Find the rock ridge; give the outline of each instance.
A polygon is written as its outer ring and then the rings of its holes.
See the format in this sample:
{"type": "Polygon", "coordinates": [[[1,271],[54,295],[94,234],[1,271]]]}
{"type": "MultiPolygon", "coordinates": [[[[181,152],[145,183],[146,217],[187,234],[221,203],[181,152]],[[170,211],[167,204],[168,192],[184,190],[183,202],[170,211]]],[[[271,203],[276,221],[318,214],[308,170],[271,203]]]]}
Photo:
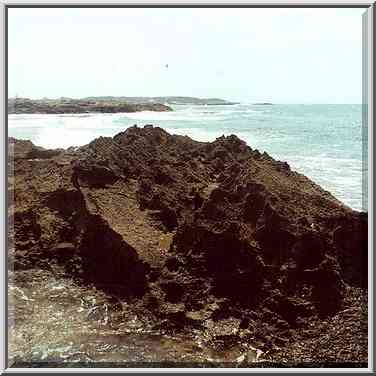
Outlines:
{"type": "Polygon", "coordinates": [[[14,234],[10,236],[9,256],[16,269],[43,268],[55,262],[63,266],[67,274],[83,281],[88,281],[141,305],[154,317],[156,324],[176,330],[198,328],[220,341],[231,341],[232,335],[251,338],[263,344],[265,350],[292,336],[293,331],[304,332],[313,320],[328,320],[347,308],[349,291],[367,289],[368,215],[350,209],[305,176],[293,171],[286,162],[277,161],[267,154],[254,150],[236,136],[221,137],[210,143],[193,141],[190,137],[171,135],[159,127],[147,125],[142,128],[134,126],[112,137],[101,137],[78,149],[50,151],[34,146],[31,142],[9,139],[14,161],[14,175],[9,184],[9,190],[14,196],[14,202],[10,202],[9,221],[14,224],[14,234]],[[220,336],[217,332],[221,325],[230,325],[232,334],[220,336]]]}

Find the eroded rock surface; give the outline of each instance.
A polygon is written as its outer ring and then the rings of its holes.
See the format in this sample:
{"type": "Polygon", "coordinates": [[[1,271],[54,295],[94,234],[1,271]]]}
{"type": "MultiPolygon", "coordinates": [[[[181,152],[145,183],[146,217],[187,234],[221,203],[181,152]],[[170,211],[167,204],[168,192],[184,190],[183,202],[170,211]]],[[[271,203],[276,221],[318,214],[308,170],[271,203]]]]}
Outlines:
{"type": "MultiPolygon", "coordinates": [[[[143,128],[132,127],[112,138],[102,137],[81,148],[52,151],[41,149],[26,141],[9,139],[14,165],[14,178],[9,180],[10,203],[9,222],[15,228],[10,237],[9,260],[16,270],[35,268],[49,268],[53,262],[63,266],[66,274],[83,283],[89,283],[141,306],[154,317],[156,327],[164,327],[174,331],[195,329],[204,332],[219,346],[227,346],[240,341],[252,341],[265,352],[284,347],[307,331],[319,341],[322,334],[310,326],[314,321],[329,320],[352,306],[354,290],[366,295],[367,279],[367,215],[351,210],[306,177],[291,170],[289,165],[252,149],[235,136],[221,137],[211,143],[196,142],[187,137],[171,135],[159,128],[148,125],[143,128]]],[[[352,340],[362,343],[353,360],[366,361],[366,327],[362,327],[352,340]]],[[[357,315],[351,315],[348,320],[357,320],[357,315]]],[[[350,346],[340,341],[338,346],[350,346]]]]}

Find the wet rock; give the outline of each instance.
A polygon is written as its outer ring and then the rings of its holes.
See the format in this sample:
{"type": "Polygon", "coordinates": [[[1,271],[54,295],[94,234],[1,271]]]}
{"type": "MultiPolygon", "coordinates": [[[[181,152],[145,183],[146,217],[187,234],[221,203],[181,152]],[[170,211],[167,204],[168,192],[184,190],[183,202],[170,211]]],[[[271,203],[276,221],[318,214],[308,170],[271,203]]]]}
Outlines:
{"type": "Polygon", "coordinates": [[[240,321],[240,320],[232,317],[231,318],[215,321],[207,321],[206,323],[206,327],[210,332],[211,335],[216,337],[227,336],[231,336],[237,333],[239,329],[240,321]]]}
{"type": "Polygon", "coordinates": [[[261,350],[250,346],[248,350],[235,360],[241,364],[246,363],[244,364],[250,363],[257,362],[262,356],[264,352],[261,350]]]}

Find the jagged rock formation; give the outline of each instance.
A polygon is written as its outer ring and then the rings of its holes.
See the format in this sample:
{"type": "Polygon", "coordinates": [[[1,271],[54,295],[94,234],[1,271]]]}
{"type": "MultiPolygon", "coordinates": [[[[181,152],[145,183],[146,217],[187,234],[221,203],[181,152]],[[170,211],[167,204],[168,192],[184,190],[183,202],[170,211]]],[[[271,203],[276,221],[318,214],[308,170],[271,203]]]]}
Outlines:
{"type": "Polygon", "coordinates": [[[293,330],[306,327],[314,320],[325,320],[347,308],[350,289],[367,289],[367,215],[351,210],[306,177],[291,170],[287,163],[276,161],[267,154],[252,149],[235,136],[221,137],[211,143],[196,142],[187,137],[171,135],[161,129],[149,125],[142,128],[132,127],[112,138],[102,137],[79,149],[51,151],[37,148],[29,142],[10,139],[10,149],[14,151],[14,180],[10,180],[10,197],[15,197],[9,211],[9,221],[15,228],[10,240],[10,259],[16,269],[48,266],[52,259],[64,265],[67,273],[84,281],[90,281],[125,298],[138,300],[154,315],[156,322],[177,329],[195,327],[206,331],[219,340],[230,341],[234,334],[260,341],[267,348],[287,341],[293,330]]]}

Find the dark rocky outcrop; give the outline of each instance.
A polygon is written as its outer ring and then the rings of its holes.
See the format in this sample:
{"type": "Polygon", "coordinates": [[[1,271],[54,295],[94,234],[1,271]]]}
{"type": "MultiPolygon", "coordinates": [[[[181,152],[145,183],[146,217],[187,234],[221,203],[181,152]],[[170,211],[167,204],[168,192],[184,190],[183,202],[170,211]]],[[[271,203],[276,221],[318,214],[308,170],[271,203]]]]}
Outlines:
{"type": "Polygon", "coordinates": [[[170,107],[160,103],[149,103],[145,102],[141,103],[130,103],[124,100],[108,99],[76,99],[64,98],[53,100],[55,99],[40,99],[18,98],[10,98],[8,101],[8,114],[71,114],[94,113],[126,113],[142,111],[173,111],[170,107]]]}
{"type": "Polygon", "coordinates": [[[96,283],[109,289],[113,286],[125,296],[137,298],[163,325],[175,328],[201,328],[219,340],[214,328],[229,325],[232,329],[220,341],[230,341],[235,334],[258,341],[267,349],[274,345],[285,343],[295,330],[303,333],[312,321],[327,319],[346,309],[350,290],[367,288],[367,214],[353,211],[306,177],[291,170],[288,165],[252,149],[235,136],[221,137],[211,143],[200,143],[183,136],[173,136],[159,128],[134,126],[112,138],[102,137],[76,150],[51,152],[42,159],[31,152],[41,150],[27,141],[10,140],[18,157],[14,161],[15,176],[8,189],[15,194],[9,210],[10,222],[15,224],[10,255],[16,269],[41,266],[40,260],[58,259],[75,278],[96,283]]]}

